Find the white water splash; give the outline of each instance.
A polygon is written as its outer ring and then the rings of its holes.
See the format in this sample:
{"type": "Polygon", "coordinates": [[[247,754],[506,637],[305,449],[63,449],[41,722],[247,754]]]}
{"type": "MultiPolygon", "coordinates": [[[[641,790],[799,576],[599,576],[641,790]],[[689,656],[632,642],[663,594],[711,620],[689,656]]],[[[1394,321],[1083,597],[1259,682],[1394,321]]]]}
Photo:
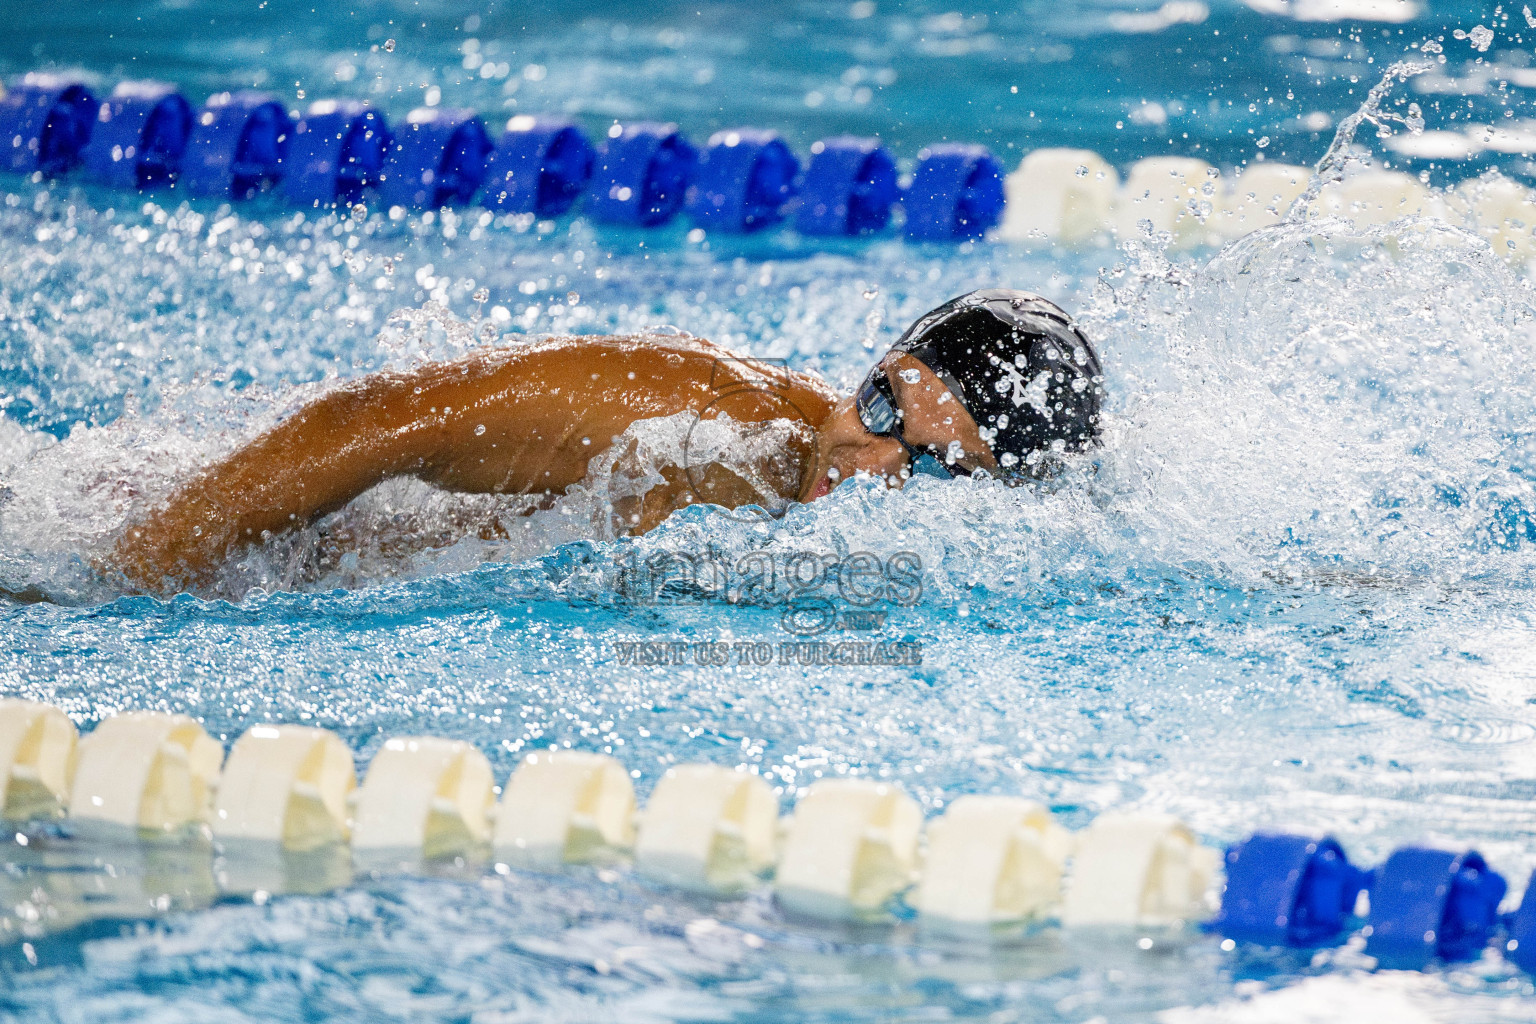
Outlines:
{"type": "Polygon", "coordinates": [[[1307,189],[1293,202],[1284,220],[1291,223],[1298,223],[1313,215],[1316,203],[1323,189],[1342,180],[1349,166],[1360,159],[1354,151],[1354,138],[1363,124],[1370,123],[1377,127],[1379,137],[1390,137],[1392,123],[1403,124],[1413,134],[1421,133],[1425,124],[1415,105],[1408,116],[1383,109],[1383,103],[1397,85],[1433,69],[1434,65],[1426,61],[1398,61],[1389,66],[1357,110],[1340,122],[1330,146],[1317,163],[1307,189]]]}

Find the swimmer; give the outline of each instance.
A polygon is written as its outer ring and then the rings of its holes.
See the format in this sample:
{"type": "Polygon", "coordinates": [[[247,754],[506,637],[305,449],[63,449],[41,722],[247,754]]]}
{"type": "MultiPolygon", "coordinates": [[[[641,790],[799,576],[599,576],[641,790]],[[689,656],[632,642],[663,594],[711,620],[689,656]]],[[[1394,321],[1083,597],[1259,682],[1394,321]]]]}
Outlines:
{"type": "Polygon", "coordinates": [[[680,508],[703,502],[730,508],[819,499],[847,479],[866,474],[900,488],[913,474],[945,478],[984,473],[1011,483],[1044,476],[1064,453],[1083,451],[1098,438],[1102,379],[1099,361],[1087,338],[1058,306],[1027,292],[993,289],[957,297],[914,322],[851,395],[842,397],[818,377],[742,357],[706,341],[668,336],[555,338],[403,371],[379,371],[338,387],[190,481],[122,534],[112,560],[132,587],[163,594],[206,583],[221,563],[264,537],[310,524],[388,478],[411,476],[450,491],[537,496],[546,506],[586,477],[590,459],[617,443],[634,422],[686,412],[705,419],[726,415],[742,424],[796,420],[802,438],[777,455],[789,470],[776,475],[738,472],[721,463],[700,467],[661,467],[662,481],[614,512],[630,533],[646,533],[680,508]]]}

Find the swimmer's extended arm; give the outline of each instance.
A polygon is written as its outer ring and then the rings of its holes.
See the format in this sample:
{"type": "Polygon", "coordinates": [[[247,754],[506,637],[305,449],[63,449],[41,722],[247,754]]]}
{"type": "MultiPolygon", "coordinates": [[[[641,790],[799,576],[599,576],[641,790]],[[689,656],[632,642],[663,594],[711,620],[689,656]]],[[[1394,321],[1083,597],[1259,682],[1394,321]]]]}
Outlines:
{"type": "MultiPolygon", "coordinates": [[[[407,373],[379,373],[354,381],[313,402],[181,488],[167,503],[124,531],[113,560],[134,586],[164,593],[202,582],[230,555],[263,536],[310,523],[387,478],[411,475],[451,490],[487,493],[560,493],[585,476],[588,459],[607,448],[636,419],[709,408],[718,399],[721,350],[701,343],[689,350],[668,349],[624,339],[593,339],[575,343],[538,345],[429,366],[407,373]]],[[[754,499],[733,494],[733,478],[720,481],[721,493],[693,496],[681,478],[645,496],[631,523],[643,532],[689,501],[712,500],[733,506],[754,499]]],[[[773,381],[815,426],[831,403],[825,389],[796,375],[773,381]]],[[[758,412],[737,402],[729,411],[741,420],[784,416],[783,403],[766,390],[758,412]]]]}
{"type": "Polygon", "coordinates": [[[126,530],[116,549],[115,563],[133,584],[151,591],[171,590],[202,580],[234,550],[263,536],[311,522],[386,478],[425,470],[436,462],[444,444],[452,442],[451,415],[423,416],[418,399],[428,391],[420,374],[375,375],[347,385],[307,405],[278,426],[182,487],[166,504],[126,530]]]}

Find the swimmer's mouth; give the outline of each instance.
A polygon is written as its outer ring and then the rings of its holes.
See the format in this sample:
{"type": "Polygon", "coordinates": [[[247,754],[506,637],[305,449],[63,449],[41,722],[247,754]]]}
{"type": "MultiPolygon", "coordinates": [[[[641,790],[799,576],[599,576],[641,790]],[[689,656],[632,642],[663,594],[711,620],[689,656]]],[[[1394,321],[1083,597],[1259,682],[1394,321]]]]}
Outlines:
{"type": "Polygon", "coordinates": [[[833,485],[830,475],[826,475],[818,482],[808,495],[807,501],[814,501],[828,494],[833,489],[833,485]]]}

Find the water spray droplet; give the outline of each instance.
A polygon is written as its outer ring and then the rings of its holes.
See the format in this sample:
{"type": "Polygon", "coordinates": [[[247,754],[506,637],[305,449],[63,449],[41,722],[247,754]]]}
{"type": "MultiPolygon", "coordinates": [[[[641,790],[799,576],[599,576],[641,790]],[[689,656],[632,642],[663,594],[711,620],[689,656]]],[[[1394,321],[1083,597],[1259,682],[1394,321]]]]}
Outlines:
{"type": "Polygon", "coordinates": [[[862,294],[865,300],[872,301],[879,295],[879,289],[878,285],[872,285],[864,290],[862,294]]]}
{"type": "Polygon", "coordinates": [[[580,294],[573,290],[567,293],[566,297],[566,301],[569,306],[576,306],[580,301],[580,294]]]}
{"type": "Polygon", "coordinates": [[[864,348],[868,351],[874,350],[878,333],[883,322],[883,308],[878,305],[872,306],[864,318],[864,332],[861,340],[864,348]]]}
{"type": "Polygon", "coordinates": [[[481,287],[472,294],[472,299],[477,303],[484,304],[489,298],[489,293],[488,289],[481,287]]]}
{"type": "Polygon", "coordinates": [[[384,46],[385,52],[394,52],[396,45],[396,41],[392,38],[385,40],[384,46]]]}
{"type": "Polygon", "coordinates": [[[367,209],[364,203],[356,203],[351,207],[350,212],[351,218],[355,221],[363,221],[367,216],[367,209]]]}

